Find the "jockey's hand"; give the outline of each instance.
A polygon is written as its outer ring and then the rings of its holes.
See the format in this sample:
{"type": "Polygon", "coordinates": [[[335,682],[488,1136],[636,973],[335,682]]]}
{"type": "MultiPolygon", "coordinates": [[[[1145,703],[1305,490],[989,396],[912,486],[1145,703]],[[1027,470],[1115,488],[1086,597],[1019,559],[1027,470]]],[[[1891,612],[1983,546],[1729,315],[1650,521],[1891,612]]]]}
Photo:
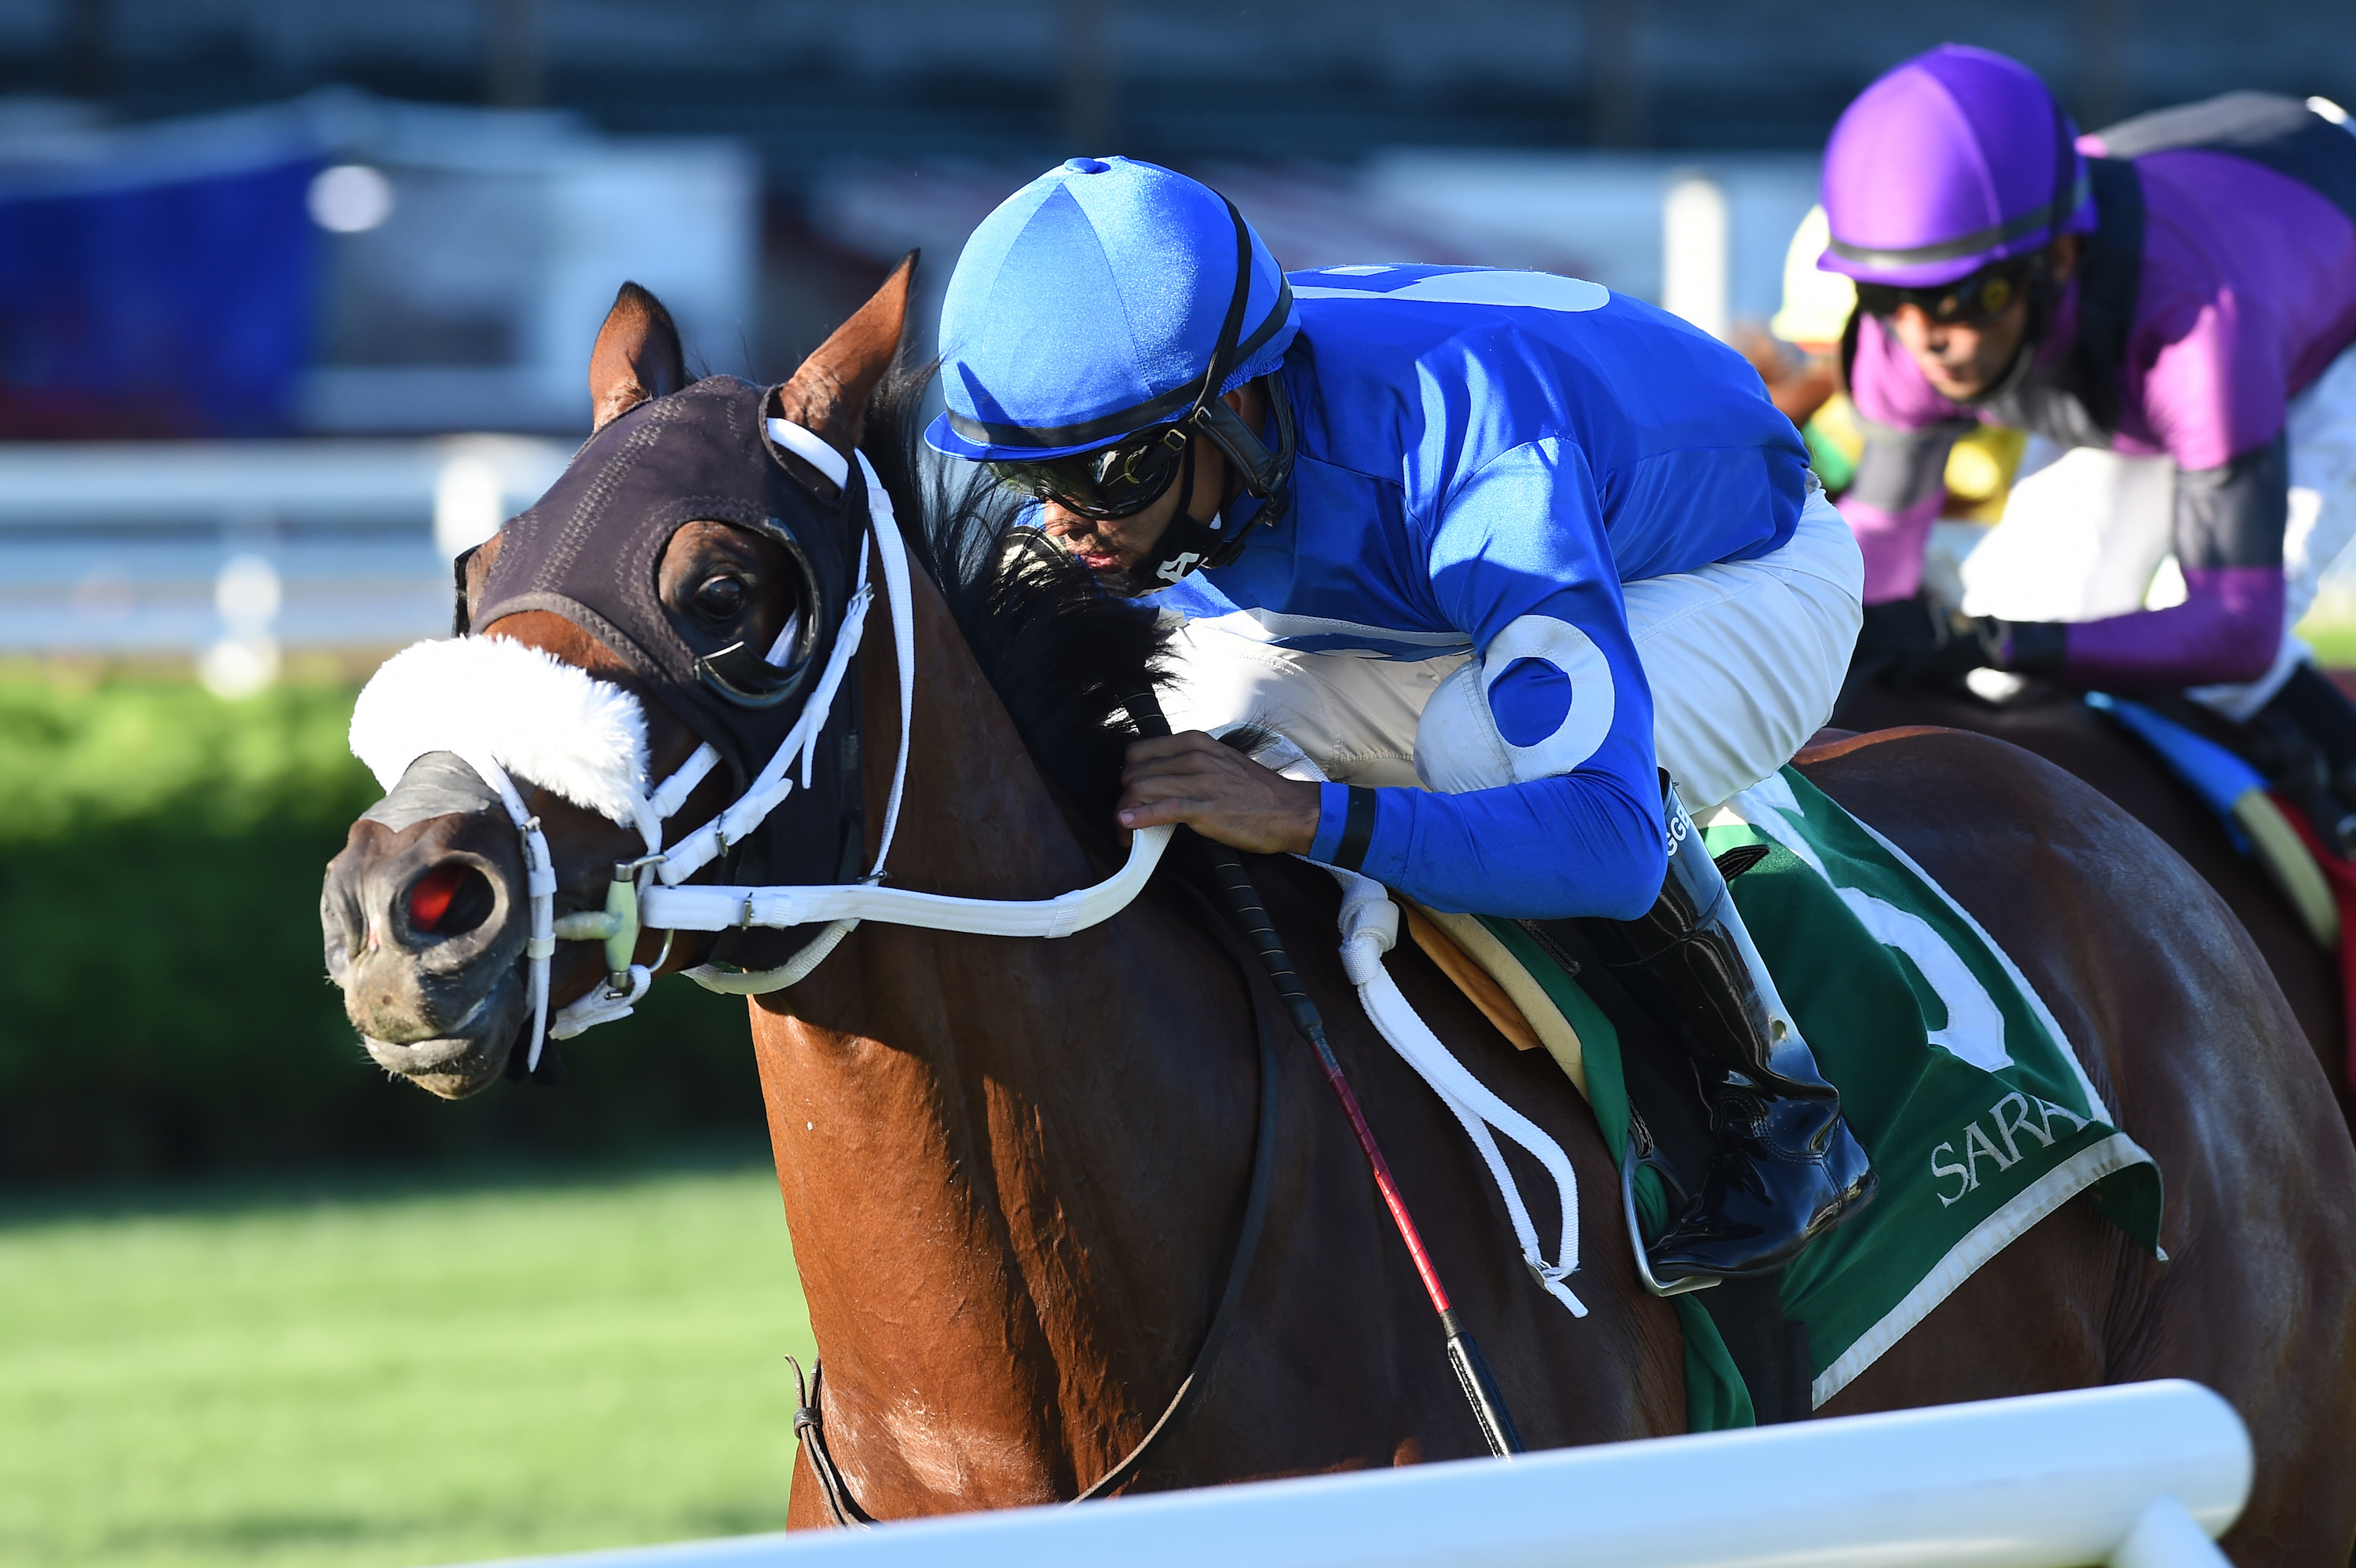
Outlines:
{"type": "Polygon", "coordinates": [[[1957,613],[1924,595],[1866,606],[1852,665],[1890,688],[1953,684],[1978,667],[2001,667],[2001,624],[1991,618],[1972,619],[1957,613]]]}
{"type": "Polygon", "coordinates": [[[1852,661],[1852,672],[1892,688],[1954,684],[1975,668],[1988,667],[2032,676],[2057,676],[2067,656],[2067,628],[2057,624],[2007,621],[1994,616],[1969,617],[1921,594],[1914,598],[1867,606],[1852,661]]]}
{"type": "Polygon", "coordinates": [[[1306,853],[1313,844],[1320,818],[1320,791],[1316,784],[1287,779],[1199,731],[1139,741],[1129,747],[1123,774],[1124,792],[1117,806],[1117,822],[1128,830],[1181,822],[1215,841],[1250,853],[1306,853]]]}

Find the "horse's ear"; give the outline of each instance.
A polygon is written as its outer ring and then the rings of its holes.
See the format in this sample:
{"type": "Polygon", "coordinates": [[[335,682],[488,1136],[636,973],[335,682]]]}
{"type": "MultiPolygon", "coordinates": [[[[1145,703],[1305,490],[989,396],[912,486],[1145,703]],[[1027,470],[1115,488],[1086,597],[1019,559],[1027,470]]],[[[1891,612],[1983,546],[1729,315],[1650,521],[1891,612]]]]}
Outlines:
{"type": "Polygon", "coordinates": [[[590,358],[589,388],[593,402],[593,428],[600,429],[637,403],[678,390],[687,384],[682,348],[673,320],[656,296],[634,282],[625,282],[598,335],[590,358]]]}
{"type": "Polygon", "coordinates": [[[776,394],[776,413],[815,432],[847,458],[851,457],[863,433],[863,416],[874,389],[897,355],[906,320],[911,282],[919,252],[912,249],[867,303],[814,351],[776,394]]]}

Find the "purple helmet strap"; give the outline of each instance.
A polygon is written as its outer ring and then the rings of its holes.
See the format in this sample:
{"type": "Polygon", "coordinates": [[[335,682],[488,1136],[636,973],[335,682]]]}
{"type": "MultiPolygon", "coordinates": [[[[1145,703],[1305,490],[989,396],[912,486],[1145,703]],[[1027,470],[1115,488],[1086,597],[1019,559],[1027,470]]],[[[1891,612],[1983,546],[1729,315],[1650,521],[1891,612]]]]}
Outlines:
{"type": "Polygon", "coordinates": [[[2028,315],[2019,347],[2011,364],[1974,403],[1983,403],[2015,390],[2029,374],[2040,347],[2050,336],[2057,317],[2063,286],[2054,269],[2054,252],[2074,211],[2078,161],[2066,118],[2057,101],[2052,109],[2055,146],[2055,183],[2050,208],[2051,229],[2045,246],[2032,260],[2027,293],[2028,315]]]}
{"type": "Polygon", "coordinates": [[[2054,190],[2049,208],[2051,229],[2045,247],[2032,256],[2025,296],[2029,312],[2019,345],[2008,368],[1977,395],[1957,400],[1967,406],[1985,405],[2016,391],[2031,371],[2039,350],[2050,335],[2058,315],[2063,284],[2055,272],[2053,253],[2075,208],[2074,196],[2078,159],[2063,112],[2057,101],[2053,106],[2056,169],[2054,190]]]}

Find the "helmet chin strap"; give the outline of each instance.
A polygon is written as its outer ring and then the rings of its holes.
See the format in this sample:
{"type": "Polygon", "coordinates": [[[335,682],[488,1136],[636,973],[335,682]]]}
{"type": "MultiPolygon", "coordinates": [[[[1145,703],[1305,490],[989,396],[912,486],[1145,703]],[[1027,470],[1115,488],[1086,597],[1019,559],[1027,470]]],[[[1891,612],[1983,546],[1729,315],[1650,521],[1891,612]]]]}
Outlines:
{"type": "Polygon", "coordinates": [[[2044,334],[2025,330],[2023,340],[2006,371],[1981,391],[1971,396],[1950,400],[1965,407],[1982,407],[2010,395],[2025,382],[2033,368],[2044,334]]]}
{"type": "Polygon", "coordinates": [[[1278,432],[1278,451],[1272,454],[1222,400],[1215,400],[1189,421],[1189,428],[1219,450],[1235,482],[1229,489],[1261,498],[1264,504],[1249,522],[1231,522],[1225,501],[1207,521],[1192,517],[1195,453],[1188,453],[1178,502],[1168,525],[1150,552],[1119,585],[1132,594],[1150,593],[1170,586],[1196,571],[1225,566],[1241,552],[1252,524],[1272,527],[1283,518],[1290,501],[1289,480],[1297,445],[1290,404],[1280,377],[1271,374],[1262,379],[1278,432]]]}
{"type": "MultiPolygon", "coordinates": [[[[1222,511],[1205,523],[1182,510],[1173,517],[1151,553],[1128,575],[1126,585],[1133,594],[1150,593],[1166,588],[1204,567],[1224,564],[1237,552],[1222,511]]],[[[1233,533],[1239,539],[1242,530],[1236,528],[1233,533]]]]}
{"type": "Polygon", "coordinates": [[[1181,483],[1173,513],[1148,556],[1128,576],[1135,593],[1147,593],[1169,586],[1210,562],[1212,557],[1231,555],[1222,507],[1206,522],[1194,518],[1191,513],[1196,469],[1201,455],[1198,450],[1189,450],[1183,457],[1181,483]]]}

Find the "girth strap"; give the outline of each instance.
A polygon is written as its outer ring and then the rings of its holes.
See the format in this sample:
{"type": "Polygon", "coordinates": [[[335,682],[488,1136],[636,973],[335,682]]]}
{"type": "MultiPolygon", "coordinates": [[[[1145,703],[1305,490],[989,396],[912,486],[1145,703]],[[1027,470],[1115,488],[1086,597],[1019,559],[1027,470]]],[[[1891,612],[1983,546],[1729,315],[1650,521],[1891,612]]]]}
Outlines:
{"type": "MultiPolygon", "coordinates": [[[[1259,1070],[1259,1104],[1251,1177],[1245,1213],[1219,1303],[1187,1374],[1161,1416],[1127,1455],[1065,1506],[1108,1496],[1131,1480],[1203,1395],[1211,1369],[1234,1324],[1263,1233],[1271,1193],[1279,1102],[1279,1062],[1261,992],[1268,981],[1227,915],[1190,882],[1179,883],[1204,910],[1211,928],[1244,974],[1253,1019],[1259,1070]]],[[[800,1402],[794,1417],[794,1430],[820,1488],[830,1517],[839,1527],[863,1529],[878,1521],[857,1503],[825,1440],[820,1406],[822,1364],[814,1358],[806,1386],[798,1361],[794,1363],[800,1402]]]]}

